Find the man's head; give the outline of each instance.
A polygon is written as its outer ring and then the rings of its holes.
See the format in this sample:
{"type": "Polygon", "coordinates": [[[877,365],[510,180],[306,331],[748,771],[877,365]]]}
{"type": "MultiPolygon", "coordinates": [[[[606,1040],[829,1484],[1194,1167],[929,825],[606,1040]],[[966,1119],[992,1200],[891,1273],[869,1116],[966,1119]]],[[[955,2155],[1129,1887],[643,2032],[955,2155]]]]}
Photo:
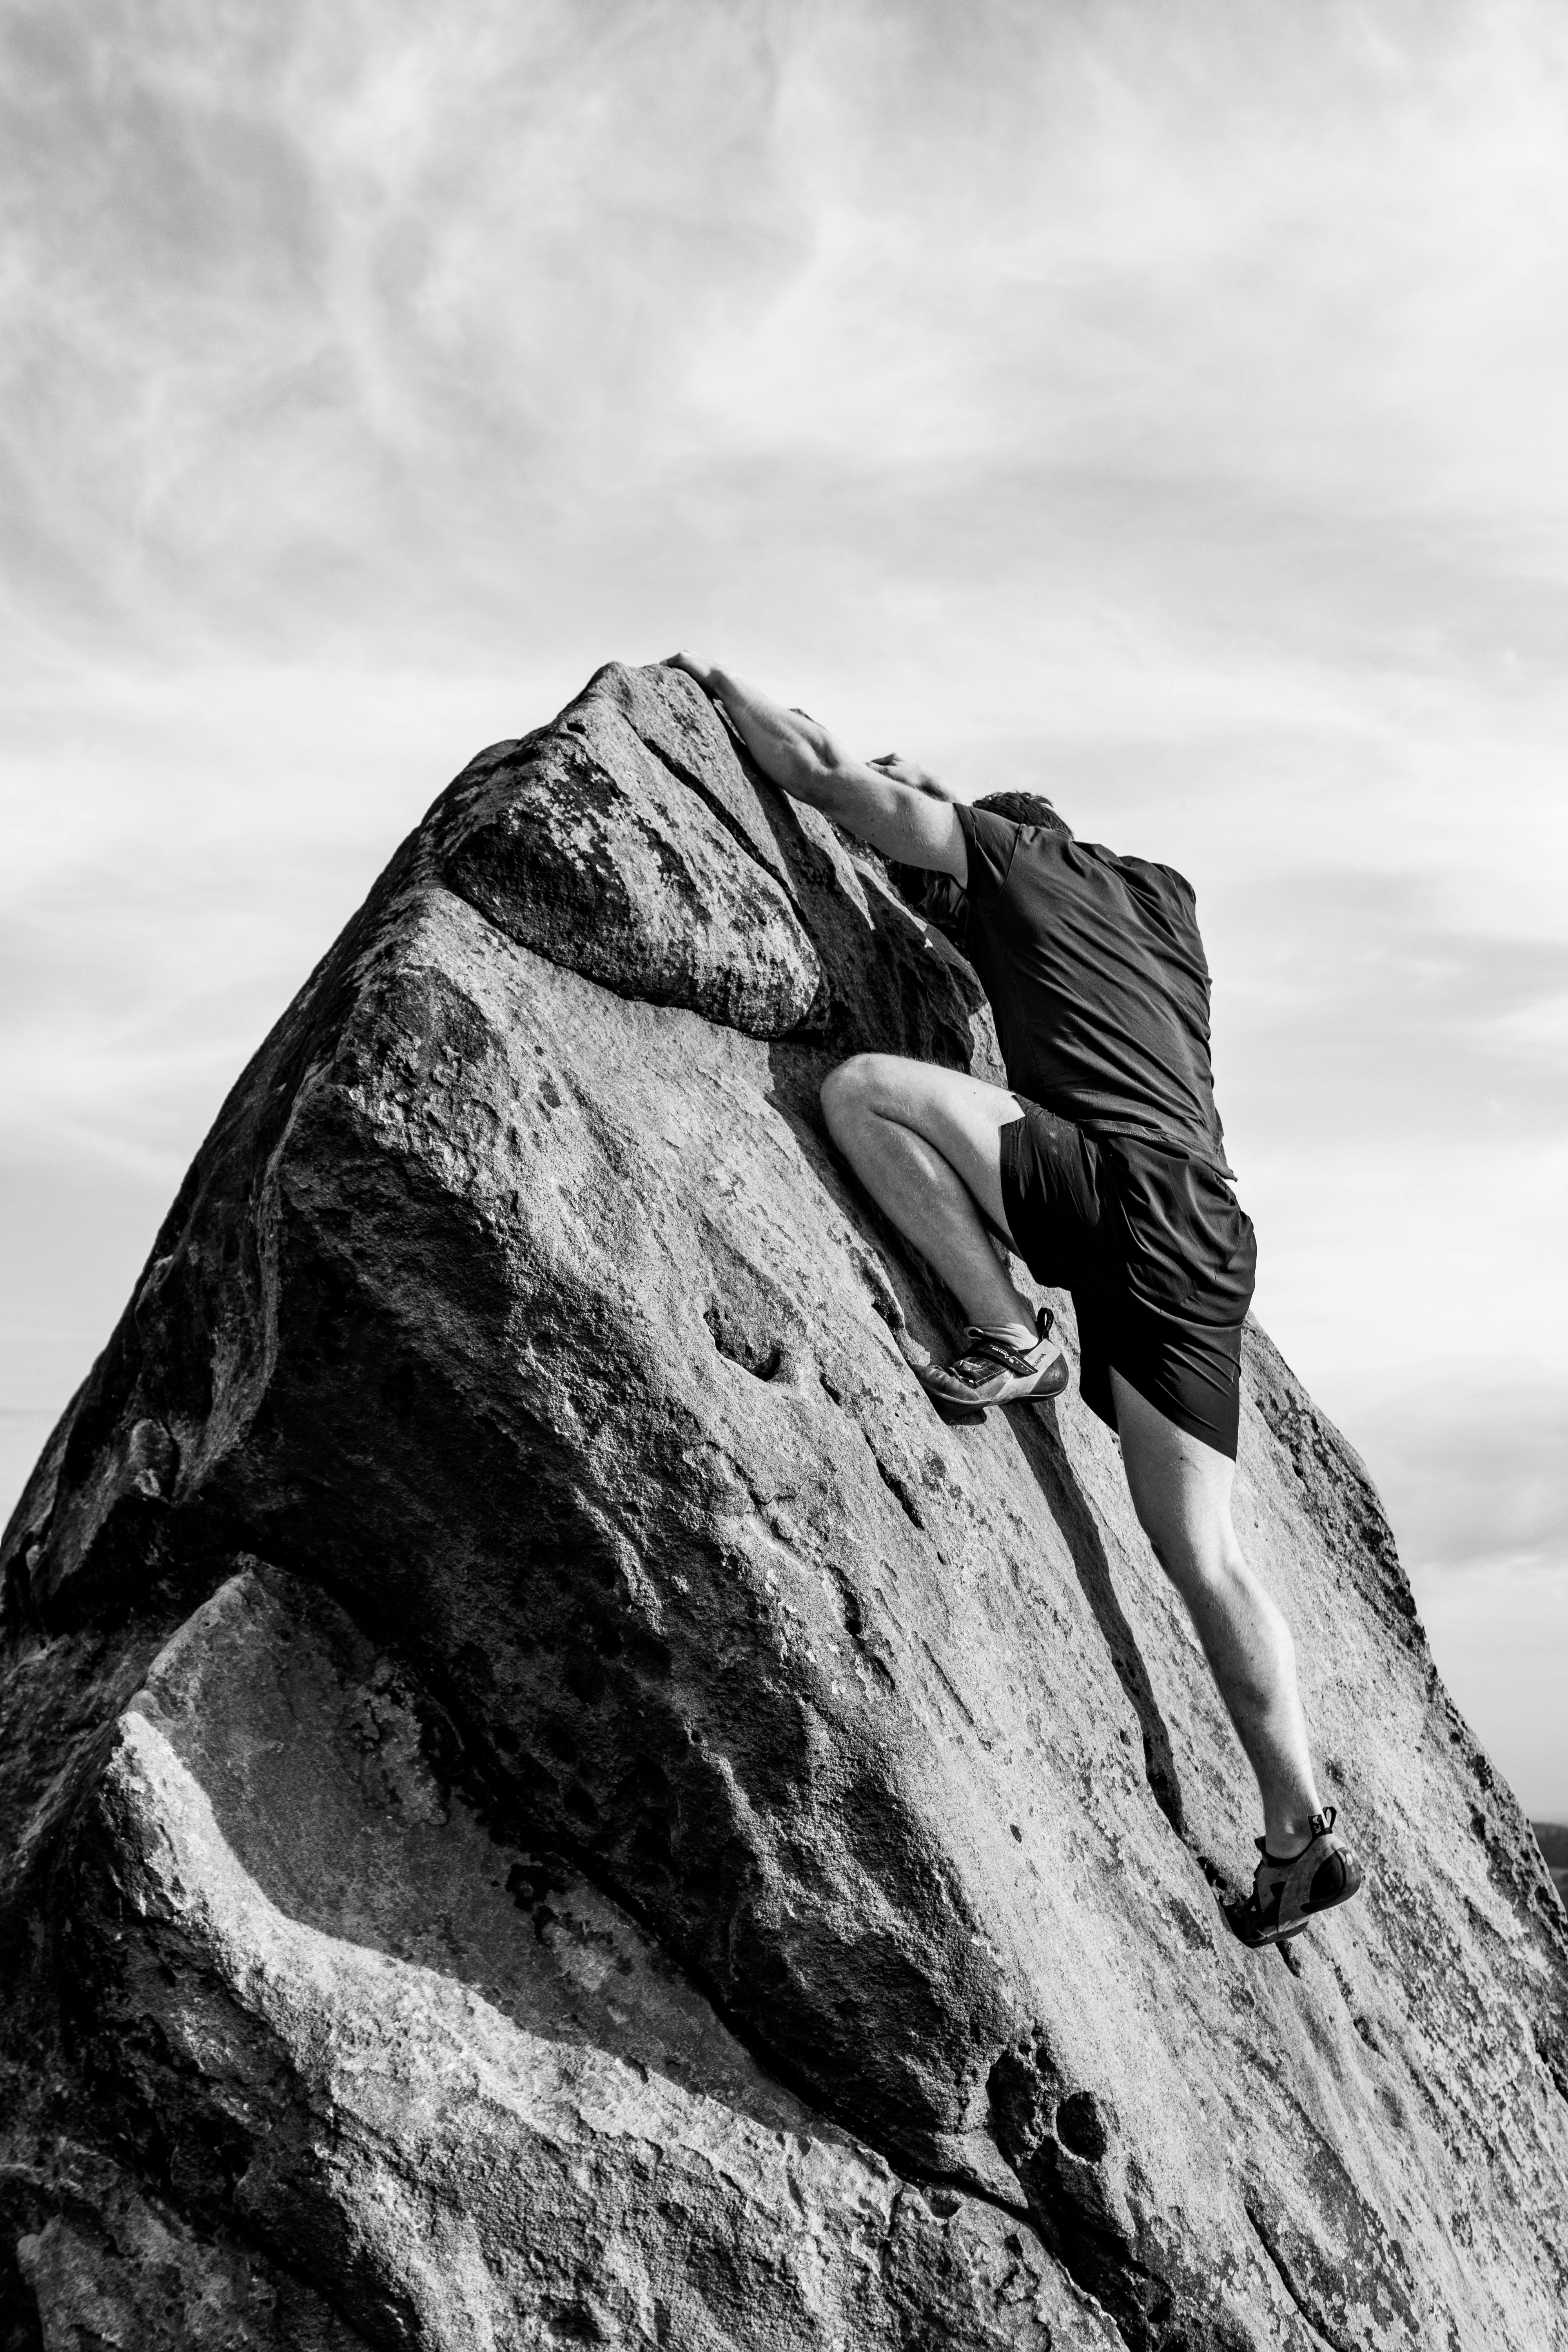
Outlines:
{"type": "Polygon", "coordinates": [[[977,808],[996,814],[1014,823],[1071,833],[1069,828],[1046,795],[1024,791],[1004,791],[983,796],[973,804],[977,808]]]}

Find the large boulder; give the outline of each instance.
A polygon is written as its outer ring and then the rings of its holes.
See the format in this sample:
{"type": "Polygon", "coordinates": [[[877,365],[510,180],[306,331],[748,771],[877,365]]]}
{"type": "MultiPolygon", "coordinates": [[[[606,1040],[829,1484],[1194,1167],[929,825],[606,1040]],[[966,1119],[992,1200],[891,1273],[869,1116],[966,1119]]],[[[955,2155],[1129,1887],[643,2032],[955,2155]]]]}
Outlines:
{"type": "Polygon", "coordinates": [[[834,1160],[816,1104],[826,1068],[869,1045],[998,1075],[991,1025],[972,972],[821,820],[773,794],[683,675],[608,668],[550,729],[481,754],[436,804],[237,1084],[171,1211],[129,1309],[51,1442],[5,1538],[0,1818],[0,2345],[306,2346],[1132,2346],[1138,2352],[1568,2347],[1568,1922],[1531,1836],[1441,1686],[1366,1474],[1258,1330],[1247,1343],[1237,1525],[1296,1629],[1322,1777],[1370,1865],[1363,1898],[1282,1953],[1247,1952],[1225,1925],[1256,1828],[1250,1780],[1184,1620],[1131,1515],[1114,1441],[1079,1402],[944,1423],[910,1367],[952,1336],[951,1306],[834,1160]]]}

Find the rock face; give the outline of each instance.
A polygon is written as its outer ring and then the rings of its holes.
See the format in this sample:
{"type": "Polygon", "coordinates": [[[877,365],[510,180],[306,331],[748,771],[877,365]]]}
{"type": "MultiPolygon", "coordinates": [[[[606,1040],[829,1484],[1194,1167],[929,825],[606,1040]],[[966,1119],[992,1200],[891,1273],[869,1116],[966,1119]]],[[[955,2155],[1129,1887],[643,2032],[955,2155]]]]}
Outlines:
{"type": "Polygon", "coordinates": [[[1184,1621],[1131,1516],[1113,1440],[1078,1402],[945,1425],[909,1368],[951,1335],[948,1305],[833,1160],[815,1102],[832,1061],[869,1045],[998,1075],[988,1016],[970,971],[824,823],[762,787],[684,676],[609,668],[547,730],[482,753],[436,803],[238,1083],[173,1207],[132,1305],[53,1438],[5,1538],[0,1800],[0,2347],[744,2347],[1517,2351],[1568,2347],[1568,1921],[1527,1826],[1441,1688],[1372,1486],[1259,1331],[1248,1344],[1237,1525],[1296,1628],[1323,1776],[1370,1866],[1365,1895],[1284,1955],[1244,1951],[1218,1907],[1250,1858],[1251,1787],[1184,1621]]]}

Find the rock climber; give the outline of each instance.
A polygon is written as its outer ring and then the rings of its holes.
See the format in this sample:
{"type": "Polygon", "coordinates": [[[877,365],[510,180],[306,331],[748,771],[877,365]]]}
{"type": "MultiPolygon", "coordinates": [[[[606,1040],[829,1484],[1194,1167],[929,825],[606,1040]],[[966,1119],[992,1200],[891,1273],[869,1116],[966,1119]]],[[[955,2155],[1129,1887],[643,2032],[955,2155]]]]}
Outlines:
{"type": "Polygon", "coordinates": [[[821,1089],[827,1131],[868,1192],[953,1293],[969,1323],[963,1352],[919,1375],[939,1403],[973,1410],[1048,1400],[1066,1387],[1069,1369],[1051,1336],[1053,1316],[1021,1296],[990,1235],[1020,1255],[1039,1284],[1070,1289],[1079,1325],[1083,1400],[1118,1434],[1134,1511],[1186,1607],[1261,1792],[1265,1823],[1251,1896],[1230,1914],[1237,1935],[1253,1946],[1282,1941],[1356,1892],[1363,1877],[1315,1784],[1290,1630],[1241,1553],[1230,1510],[1238,1433],[1241,1335],[1254,1285],[1254,1229],[1233,1192],[1211,1078],[1208,973],[1189,883],[1174,870],[1079,841],[1044,794],[1004,792],[966,805],[929,772],[895,755],[858,761],[817,721],[685,651],[671,657],[721,706],[765,777],[880,852],[903,894],[958,939],[991,1001],[1008,1087],[893,1054],[859,1053],[832,1070],[821,1089]]]}

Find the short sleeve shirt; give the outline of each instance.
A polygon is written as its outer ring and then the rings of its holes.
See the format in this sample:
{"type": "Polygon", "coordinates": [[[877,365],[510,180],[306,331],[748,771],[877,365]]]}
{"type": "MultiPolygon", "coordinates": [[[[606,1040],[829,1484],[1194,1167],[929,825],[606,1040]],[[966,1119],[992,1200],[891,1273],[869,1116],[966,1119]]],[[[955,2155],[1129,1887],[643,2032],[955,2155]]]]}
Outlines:
{"type": "Polygon", "coordinates": [[[997,814],[960,804],[956,813],[969,858],[964,947],[992,1004],[1009,1084],[1019,1093],[1082,1126],[1173,1143],[1228,1174],[1221,1124],[1215,1106],[1209,1033],[1210,977],[1195,918],[1195,896],[1187,879],[1170,867],[1121,856],[1051,827],[1024,826],[997,814]]]}

